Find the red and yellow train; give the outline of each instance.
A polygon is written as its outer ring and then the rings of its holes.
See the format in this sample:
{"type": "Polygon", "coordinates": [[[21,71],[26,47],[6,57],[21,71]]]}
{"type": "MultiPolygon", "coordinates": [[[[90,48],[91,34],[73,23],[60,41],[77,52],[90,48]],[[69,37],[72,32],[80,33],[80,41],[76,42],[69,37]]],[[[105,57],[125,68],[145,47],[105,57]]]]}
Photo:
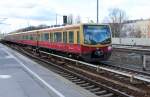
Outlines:
{"type": "Polygon", "coordinates": [[[46,49],[50,52],[57,52],[69,55],[76,56],[82,58],[87,61],[97,61],[106,60],[110,57],[112,49],[111,46],[111,31],[109,25],[99,24],[79,24],[75,25],[69,25],[58,27],[44,29],[29,31],[25,32],[11,33],[6,36],[5,36],[4,40],[13,43],[15,43],[41,49],[46,49]]]}

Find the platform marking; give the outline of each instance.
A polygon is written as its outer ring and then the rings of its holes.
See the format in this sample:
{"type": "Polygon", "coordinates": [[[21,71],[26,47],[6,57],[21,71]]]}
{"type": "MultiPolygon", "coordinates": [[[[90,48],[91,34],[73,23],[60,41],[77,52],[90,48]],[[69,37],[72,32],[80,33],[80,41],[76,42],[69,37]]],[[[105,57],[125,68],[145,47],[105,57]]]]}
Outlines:
{"type": "Polygon", "coordinates": [[[0,75],[0,79],[6,79],[11,78],[11,75],[0,75]]]}
{"type": "Polygon", "coordinates": [[[18,59],[16,58],[18,57],[16,57],[9,52],[4,49],[3,49],[7,54],[11,56],[21,65],[23,65],[21,66],[27,70],[27,72],[28,72],[33,76],[37,78],[39,80],[48,88],[58,95],[60,97],[65,97],[63,94],[58,91],[52,86],[49,84],[44,80],[37,74],[30,69],[18,59]]]}

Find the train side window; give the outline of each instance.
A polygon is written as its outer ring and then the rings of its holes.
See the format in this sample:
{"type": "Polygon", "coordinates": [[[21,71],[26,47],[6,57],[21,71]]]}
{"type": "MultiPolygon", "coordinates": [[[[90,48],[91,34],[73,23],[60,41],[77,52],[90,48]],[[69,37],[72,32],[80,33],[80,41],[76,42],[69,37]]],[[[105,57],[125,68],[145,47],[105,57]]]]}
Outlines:
{"type": "Polygon", "coordinates": [[[36,36],[37,35],[33,34],[33,40],[36,41],[36,36]]]}
{"type": "Polygon", "coordinates": [[[62,42],[62,34],[63,33],[59,32],[57,34],[57,42],[62,42]]]}
{"type": "Polygon", "coordinates": [[[30,40],[33,40],[33,36],[31,34],[30,36],[30,40]]]}
{"type": "Polygon", "coordinates": [[[26,36],[25,34],[23,39],[26,40],[26,36]]]}
{"type": "Polygon", "coordinates": [[[67,43],[67,32],[63,32],[63,43],[67,43]]]}
{"type": "Polygon", "coordinates": [[[30,35],[28,35],[28,40],[30,40],[30,35]]]}
{"type": "Polygon", "coordinates": [[[40,33],[39,38],[40,41],[43,41],[43,35],[44,34],[40,33]]]}
{"type": "Polygon", "coordinates": [[[34,42],[34,34],[32,34],[32,39],[34,42]]]}
{"type": "Polygon", "coordinates": [[[80,33],[81,32],[77,31],[77,44],[81,43],[80,42],[80,33]]]}
{"type": "Polygon", "coordinates": [[[41,36],[39,32],[37,32],[36,39],[37,41],[41,41],[41,36]]]}
{"type": "Polygon", "coordinates": [[[28,40],[30,40],[30,35],[28,35],[28,40]]]}
{"type": "Polygon", "coordinates": [[[53,42],[53,33],[51,31],[50,36],[50,42],[53,42]]]}
{"type": "Polygon", "coordinates": [[[26,34],[25,39],[28,40],[28,36],[26,34]]]}
{"type": "Polygon", "coordinates": [[[69,31],[69,43],[74,43],[74,32],[73,31],[69,31]]]}
{"type": "Polygon", "coordinates": [[[30,35],[27,35],[27,40],[30,40],[30,35]]]}
{"type": "Polygon", "coordinates": [[[25,35],[23,35],[23,40],[25,40],[25,35]]]}
{"type": "Polygon", "coordinates": [[[20,35],[20,40],[22,40],[22,35],[20,35]]]}
{"type": "Polygon", "coordinates": [[[17,40],[19,40],[18,34],[17,36],[17,40]]]}
{"type": "Polygon", "coordinates": [[[26,35],[24,35],[24,40],[26,40],[26,35]]]}
{"type": "Polygon", "coordinates": [[[25,40],[27,40],[27,35],[25,35],[25,40]]]}
{"type": "Polygon", "coordinates": [[[62,42],[62,33],[60,32],[55,32],[54,35],[54,42],[62,42]]]}
{"type": "Polygon", "coordinates": [[[55,32],[54,35],[54,42],[57,42],[57,38],[56,40],[57,37],[55,32]]]}
{"type": "Polygon", "coordinates": [[[49,33],[44,33],[42,38],[44,38],[41,40],[45,41],[49,41],[49,33]]]}
{"type": "Polygon", "coordinates": [[[30,40],[30,35],[28,35],[28,40],[30,40]]]}

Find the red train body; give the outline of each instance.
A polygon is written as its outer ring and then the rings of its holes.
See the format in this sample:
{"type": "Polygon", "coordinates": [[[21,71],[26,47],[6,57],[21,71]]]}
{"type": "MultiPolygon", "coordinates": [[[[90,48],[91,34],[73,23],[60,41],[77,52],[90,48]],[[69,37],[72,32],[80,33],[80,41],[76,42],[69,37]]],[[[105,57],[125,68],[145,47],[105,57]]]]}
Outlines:
{"type": "Polygon", "coordinates": [[[4,39],[6,41],[19,44],[26,45],[38,48],[42,48],[47,49],[51,52],[52,51],[57,52],[57,51],[68,54],[69,55],[73,55],[78,56],[82,58],[87,61],[96,61],[106,60],[110,57],[112,49],[111,48],[111,31],[109,25],[100,25],[94,24],[96,25],[86,24],[81,24],[79,25],[72,25],[59,27],[53,28],[44,29],[31,31],[16,33],[12,33],[7,35],[4,39]]]}

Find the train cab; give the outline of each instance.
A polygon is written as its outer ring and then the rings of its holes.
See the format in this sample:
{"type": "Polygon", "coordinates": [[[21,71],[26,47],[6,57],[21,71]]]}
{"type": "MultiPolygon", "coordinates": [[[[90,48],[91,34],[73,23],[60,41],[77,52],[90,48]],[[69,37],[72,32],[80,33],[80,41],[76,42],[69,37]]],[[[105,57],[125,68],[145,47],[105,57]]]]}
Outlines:
{"type": "Polygon", "coordinates": [[[82,26],[83,37],[82,42],[83,40],[82,45],[82,56],[85,60],[96,61],[106,60],[110,57],[112,49],[111,44],[111,30],[109,25],[96,25],[98,24],[92,25],[86,24],[82,26]]]}

